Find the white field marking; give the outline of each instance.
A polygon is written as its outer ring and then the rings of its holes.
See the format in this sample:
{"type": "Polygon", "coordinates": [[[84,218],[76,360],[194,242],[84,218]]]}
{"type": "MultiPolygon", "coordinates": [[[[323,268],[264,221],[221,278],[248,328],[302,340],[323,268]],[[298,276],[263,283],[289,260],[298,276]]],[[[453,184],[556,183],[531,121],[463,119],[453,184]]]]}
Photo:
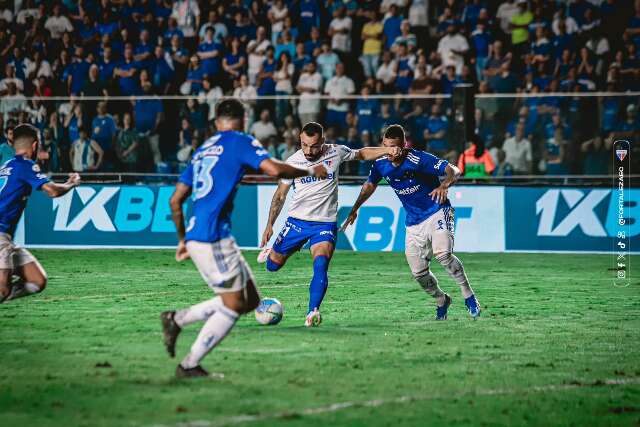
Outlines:
{"type": "Polygon", "coordinates": [[[640,377],[635,378],[607,379],[603,381],[580,384],[554,384],[539,386],[533,386],[522,389],[490,389],[459,393],[458,395],[408,395],[389,398],[382,398],[363,401],[353,401],[339,402],[324,406],[277,412],[257,414],[258,415],[245,414],[212,420],[200,420],[181,422],[172,425],[154,424],[149,427],[215,427],[289,418],[293,416],[301,416],[318,415],[337,412],[345,409],[366,407],[371,408],[392,404],[399,404],[411,402],[418,402],[475,396],[516,395],[531,393],[539,393],[570,390],[574,389],[596,387],[604,385],[609,386],[615,386],[633,384],[640,384],[640,377]]]}

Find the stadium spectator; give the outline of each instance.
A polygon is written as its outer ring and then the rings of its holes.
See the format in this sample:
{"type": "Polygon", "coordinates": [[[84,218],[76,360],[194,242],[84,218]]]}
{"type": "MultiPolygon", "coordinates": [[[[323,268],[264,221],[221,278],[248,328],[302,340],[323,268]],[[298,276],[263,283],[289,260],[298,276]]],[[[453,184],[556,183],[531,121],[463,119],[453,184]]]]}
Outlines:
{"type": "Polygon", "coordinates": [[[464,57],[469,49],[469,45],[465,37],[459,33],[458,27],[453,23],[448,25],[446,35],[440,39],[437,50],[440,55],[443,66],[453,65],[456,70],[456,74],[460,74],[462,67],[464,64],[464,57]]]}
{"type": "Polygon", "coordinates": [[[260,119],[252,124],[249,131],[257,139],[261,141],[266,141],[272,136],[277,136],[278,132],[276,127],[272,121],[271,122],[270,113],[268,109],[263,109],[260,114],[260,119]]]}
{"type": "Polygon", "coordinates": [[[530,141],[525,138],[525,131],[523,122],[518,124],[515,131],[515,135],[506,139],[504,142],[502,149],[505,153],[507,162],[513,166],[514,174],[531,174],[533,170],[532,165],[533,158],[532,153],[532,147],[530,141]]]}
{"type": "Polygon", "coordinates": [[[566,143],[564,139],[562,129],[557,128],[551,138],[548,138],[544,144],[543,151],[543,156],[539,166],[539,170],[543,171],[548,175],[564,175],[568,173],[568,171],[564,163],[566,152],[566,143]]]}
{"type": "Polygon", "coordinates": [[[370,77],[375,76],[377,69],[378,69],[379,59],[382,49],[382,34],[383,28],[381,23],[375,10],[369,10],[364,12],[367,21],[362,28],[361,37],[363,43],[362,54],[360,58],[365,76],[370,77]]]}
{"type": "Polygon", "coordinates": [[[384,51],[382,57],[382,62],[378,68],[376,73],[376,77],[382,84],[382,93],[393,93],[394,86],[397,74],[397,62],[393,58],[391,51],[384,51]]]}
{"type": "MultiPolygon", "coordinates": [[[[288,52],[282,52],[279,58],[277,69],[274,73],[273,76],[275,83],[275,95],[288,96],[292,94],[293,90],[293,86],[292,81],[295,69],[288,52]]],[[[291,113],[291,101],[288,99],[278,99],[276,103],[276,122],[278,125],[282,125],[284,121],[284,117],[291,113]]]]}
{"type": "Polygon", "coordinates": [[[115,121],[111,115],[107,114],[107,102],[100,102],[97,106],[97,116],[91,121],[91,139],[99,144],[104,154],[104,162],[105,168],[113,168],[114,152],[114,144],[117,132],[116,124],[115,121]]]}
{"type": "Polygon", "coordinates": [[[78,131],[78,138],[73,141],[70,152],[70,161],[74,172],[88,172],[100,170],[102,164],[104,152],[96,141],[89,138],[89,133],[86,127],[81,126],[78,131]]]}
{"type": "MultiPolygon", "coordinates": [[[[5,128],[3,125],[4,131],[2,141],[0,141],[0,165],[2,165],[15,156],[15,150],[13,149],[12,142],[13,126],[8,124],[5,128]]],[[[4,120],[0,120],[0,123],[4,124],[4,120]]]]}
{"type": "Polygon", "coordinates": [[[402,17],[398,15],[398,6],[395,4],[391,4],[388,9],[388,12],[383,22],[383,34],[384,46],[385,50],[390,50],[397,37],[401,35],[401,29],[402,17]]]}
{"type": "Polygon", "coordinates": [[[321,46],[321,53],[317,56],[316,61],[318,65],[320,73],[325,81],[330,80],[334,76],[337,65],[340,61],[340,59],[337,54],[330,50],[329,43],[323,42],[321,46]]]}
{"type": "Polygon", "coordinates": [[[497,149],[495,157],[496,157],[495,168],[493,172],[493,176],[497,178],[501,178],[508,177],[512,176],[514,174],[513,167],[506,159],[506,155],[505,151],[501,149],[497,149]]]}
{"type": "Polygon", "coordinates": [[[52,11],[53,15],[48,17],[44,23],[44,27],[49,33],[51,39],[56,40],[60,39],[65,32],[68,33],[72,32],[74,28],[71,22],[68,17],[62,14],[62,10],[61,5],[55,4],[52,11]]]}
{"type": "Polygon", "coordinates": [[[352,79],[345,75],[345,68],[343,63],[338,63],[335,70],[336,74],[325,83],[324,93],[331,97],[327,105],[327,113],[325,120],[327,126],[333,126],[341,129],[345,127],[346,115],[349,108],[349,102],[341,98],[346,95],[352,95],[355,91],[355,86],[352,79]]]}
{"type": "MultiPolygon", "coordinates": [[[[331,38],[331,49],[344,55],[351,53],[351,32],[353,24],[351,19],[346,12],[346,7],[341,6],[336,9],[328,29],[328,34],[331,38]]],[[[346,56],[341,59],[346,60],[346,56]]]]}
{"type": "Polygon", "coordinates": [[[195,44],[196,28],[200,28],[200,9],[197,1],[193,0],[176,0],[173,4],[171,15],[177,22],[179,29],[183,35],[186,44],[189,48],[193,48],[195,44]]]}
{"type": "Polygon", "coordinates": [[[53,172],[57,172],[60,167],[60,153],[56,141],[53,137],[53,135],[50,128],[45,128],[42,132],[42,138],[40,146],[39,144],[37,155],[38,163],[44,173],[53,172]]]}
{"type": "Polygon", "coordinates": [[[305,65],[304,71],[300,75],[297,84],[296,89],[300,96],[299,104],[297,109],[299,118],[302,124],[319,121],[318,120],[321,109],[320,99],[318,97],[321,93],[323,86],[323,80],[321,75],[316,70],[315,62],[310,62],[305,65]]]}
{"type": "Polygon", "coordinates": [[[460,156],[458,160],[458,167],[464,176],[470,178],[485,178],[491,175],[495,168],[493,160],[488,150],[486,150],[484,141],[477,135],[473,135],[467,144],[467,148],[465,150],[460,156]]]}
{"type": "MultiPolygon", "coordinates": [[[[141,136],[147,139],[152,155],[153,162],[156,166],[162,161],[162,157],[160,149],[160,130],[164,117],[164,110],[162,102],[159,98],[152,97],[147,99],[139,99],[134,101],[134,121],[136,130],[141,136]]],[[[151,95],[149,86],[143,87],[143,93],[147,96],[151,95]]]]}
{"type": "Polygon", "coordinates": [[[431,107],[431,114],[426,124],[426,128],[423,133],[423,137],[425,141],[427,150],[431,152],[438,153],[441,155],[447,152],[448,148],[448,142],[446,136],[449,129],[449,123],[447,118],[442,114],[440,105],[436,103],[431,107]]]}
{"type": "Polygon", "coordinates": [[[115,143],[115,150],[117,158],[124,171],[129,172],[135,172],[138,168],[138,151],[140,144],[140,136],[138,132],[134,127],[132,113],[126,112],[123,116],[122,122],[124,126],[119,131],[115,143]]]}

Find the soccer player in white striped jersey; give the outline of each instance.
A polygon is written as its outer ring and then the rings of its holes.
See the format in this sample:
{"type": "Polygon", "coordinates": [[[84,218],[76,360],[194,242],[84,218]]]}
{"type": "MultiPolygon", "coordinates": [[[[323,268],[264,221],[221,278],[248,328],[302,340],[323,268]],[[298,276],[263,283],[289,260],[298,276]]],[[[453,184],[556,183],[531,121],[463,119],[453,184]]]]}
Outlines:
{"type": "Polygon", "coordinates": [[[399,147],[367,147],[354,151],[345,145],[325,144],[323,127],[319,123],[309,122],[303,128],[300,135],[301,148],[286,161],[294,167],[307,168],[322,164],[329,170],[326,178],[307,177],[290,180],[280,180],[271,204],[268,221],[262,237],[261,248],[266,246],[273,234],[273,225],[281,211],[290,188],[293,187],[295,193],[288,213],[288,217],[272,248],[265,248],[258,257],[258,262],[266,262],[267,270],[273,272],[278,271],[292,254],[299,250],[309,241],[313,262],[313,274],[309,290],[309,302],[305,326],[318,326],[322,320],[319,309],[328,287],[328,266],[334,250],[337,237],[338,185],[338,173],[341,162],[356,160],[371,161],[386,155],[398,156],[401,151],[399,147]]]}

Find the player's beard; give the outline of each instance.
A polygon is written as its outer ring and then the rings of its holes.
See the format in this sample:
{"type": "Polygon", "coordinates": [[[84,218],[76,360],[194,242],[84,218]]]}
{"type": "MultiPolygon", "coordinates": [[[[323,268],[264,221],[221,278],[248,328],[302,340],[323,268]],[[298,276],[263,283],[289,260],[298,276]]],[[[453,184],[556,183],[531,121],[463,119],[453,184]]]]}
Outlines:
{"type": "Polygon", "coordinates": [[[309,156],[305,154],[304,155],[304,156],[306,160],[311,162],[316,161],[321,158],[324,153],[325,149],[325,145],[323,144],[319,152],[316,156],[309,156]]]}

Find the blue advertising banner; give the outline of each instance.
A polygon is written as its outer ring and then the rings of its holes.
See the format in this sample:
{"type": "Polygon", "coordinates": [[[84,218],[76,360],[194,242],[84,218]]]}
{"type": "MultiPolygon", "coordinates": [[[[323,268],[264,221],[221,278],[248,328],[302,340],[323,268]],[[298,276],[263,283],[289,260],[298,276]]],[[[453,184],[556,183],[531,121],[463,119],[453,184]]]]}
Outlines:
{"type": "MultiPolygon", "coordinates": [[[[83,185],[57,199],[50,199],[40,192],[34,193],[30,199],[24,215],[24,223],[23,244],[27,246],[104,247],[173,247],[176,243],[175,229],[171,219],[169,200],[174,188],[173,186],[95,186],[83,185]]],[[[241,186],[236,196],[238,208],[234,210],[232,221],[234,234],[240,246],[256,246],[257,223],[256,186],[241,186]]],[[[191,205],[189,201],[185,208],[185,212],[188,219],[191,205]]]]}
{"type": "MultiPolygon", "coordinates": [[[[458,186],[450,191],[450,200],[455,208],[456,250],[465,252],[540,251],[607,252],[613,251],[620,222],[625,222],[624,231],[629,238],[631,252],[638,253],[640,246],[640,190],[630,189],[624,190],[623,202],[615,190],[596,188],[544,188],[477,186],[458,186]]],[[[176,238],[169,207],[173,186],[102,186],[82,185],[59,199],[50,199],[39,191],[32,195],[15,237],[17,243],[30,247],[71,247],[80,248],[103,247],[144,248],[175,247],[176,238]]],[[[405,238],[404,209],[391,188],[380,186],[376,192],[361,208],[356,223],[338,236],[338,248],[359,251],[403,251],[405,238]]],[[[232,219],[233,234],[241,247],[256,248],[268,218],[269,207],[276,185],[243,185],[238,189],[232,219]]],[[[338,220],[343,221],[357,197],[360,186],[340,186],[338,220]]],[[[273,229],[276,235],[286,218],[286,204],[273,229]]],[[[189,202],[184,210],[189,217],[190,206],[189,202]]]]}
{"type": "Polygon", "coordinates": [[[625,190],[625,201],[620,208],[617,192],[608,189],[562,188],[529,188],[507,187],[505,191],[505,249],[527,251],[566,251],[579,252],[583,251],[600,252],[612,251],[619,222],[619,213],[625,212],[625,230],[629,238],[632,251],[636,252],[640,245],[640,190],[633,189],[625,190]]]}

